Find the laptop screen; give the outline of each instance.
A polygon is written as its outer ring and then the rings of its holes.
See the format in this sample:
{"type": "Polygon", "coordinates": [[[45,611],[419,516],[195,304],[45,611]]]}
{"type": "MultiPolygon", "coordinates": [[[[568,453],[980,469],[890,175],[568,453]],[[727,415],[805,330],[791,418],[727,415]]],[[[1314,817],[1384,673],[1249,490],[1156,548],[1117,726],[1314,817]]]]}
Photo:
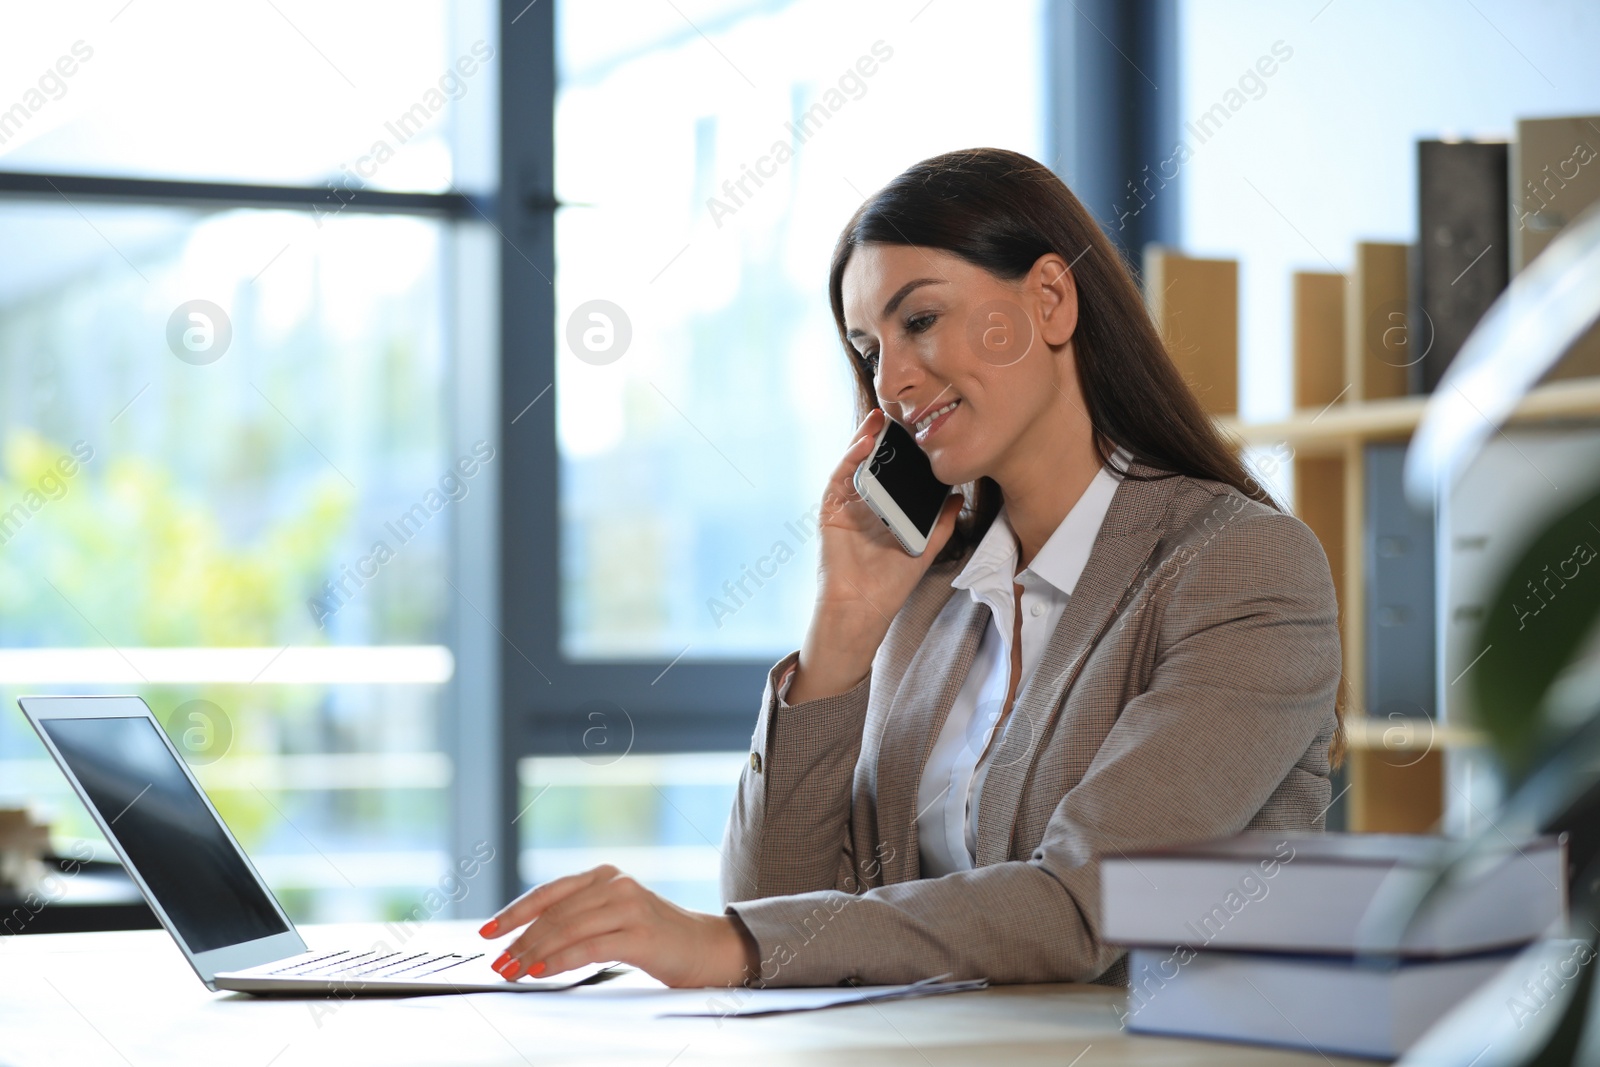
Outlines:
{"type": "Polygon", "coordinates": [[[201,953],[286,932],[289,928],[148,717],[108,717],[104,718],[39,718],[42,726],[129,859],[192,952],[201,953]]]}

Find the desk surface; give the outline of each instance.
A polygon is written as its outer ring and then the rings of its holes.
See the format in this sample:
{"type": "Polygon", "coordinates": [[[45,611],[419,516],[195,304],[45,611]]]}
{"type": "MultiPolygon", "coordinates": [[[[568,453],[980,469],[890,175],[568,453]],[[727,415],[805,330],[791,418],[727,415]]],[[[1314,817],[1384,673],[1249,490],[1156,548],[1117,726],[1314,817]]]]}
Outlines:
{"type": "MultiPolygon", "coordinates": [[[[500,994],[357,1000],[265,999],[206,991],[165,931],[0,937],[0,1063],[7,1067],[228,1063],[232,1067],[291,1067],[302,1064],[492,1064],[497,1065],[638,1063],[661,1067],[711,1063],[919,1065],[969,1064],[1001,1059],[1010,1064],[1092,1067],[1137,1064],[1254,1067],[1369,1063],[1308,1053],[1125,1034],[1119,1027],[1115,1007],[1126,994],[1086,984],[1011,986],[955,995],[757,1018],[653,1018],[651,980],[640,974],[607,985],[554,994],[500,994]]],[[[392,936],[379,924],[302,927],[308,945],[363,944],[392,936]]],[[[417,934],[433,944],[471,936],[471,923],[434,923],[417,934]]],[[[679,995],[711,998],[715,990],[679,995]]]]}

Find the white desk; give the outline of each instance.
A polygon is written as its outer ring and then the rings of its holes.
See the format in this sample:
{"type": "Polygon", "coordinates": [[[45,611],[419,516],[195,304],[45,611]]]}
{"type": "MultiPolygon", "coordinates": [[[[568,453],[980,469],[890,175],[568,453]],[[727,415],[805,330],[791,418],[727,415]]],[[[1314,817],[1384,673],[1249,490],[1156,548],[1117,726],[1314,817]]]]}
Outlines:
{"type": "MultiPolygon", "coordinates": [[[[875,1067],[957,1065],[996,1062],[1085,1067],[1140,1064],[1252,1067],[1370,1063],[1262,1048],[1128,1035],[1119,1029],[1114,1005],[1126,994],[1085,984],[1013,986],[939,997],[757,1018],[654,1018],[652,980],[636,974],[604,985],[555,994],[497,994],[341,1001],[259,998],[207,991],[164,931],[0,937],[0,1064],[6,1067],[208,1065],[292,1067],[304,1064],[462,1065],[637,1064],[678,1067],[694,1064],[871,1064],[875,1067]]],[[[367,943],[384,935],[380,925],[302,927],[308,944],[367,943]]],[[[438,923],[421,932],[431,941],[470,936],[471,923],[438,923]]],[[[716,991],[681,994],[702,1003],[716,991]]]]}

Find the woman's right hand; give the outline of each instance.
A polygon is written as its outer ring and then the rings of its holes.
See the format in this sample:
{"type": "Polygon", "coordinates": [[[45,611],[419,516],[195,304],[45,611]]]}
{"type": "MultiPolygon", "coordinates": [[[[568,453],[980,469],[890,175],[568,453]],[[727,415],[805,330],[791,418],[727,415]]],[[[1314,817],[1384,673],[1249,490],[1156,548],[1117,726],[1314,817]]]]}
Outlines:
{"type": "Polygon", "coordinates": [[[874,407],[857,430],[854,440],[831,475],[824,495],[821,513],[817,600],[786,703],[790,705],[850,690],[865,676],[893,618],[951,536],[963,500],[957,492],[947,497],[922,556],[911,556],[856,491],[853,480],[856,469],[868,456],[888,414],[874,407]]]}

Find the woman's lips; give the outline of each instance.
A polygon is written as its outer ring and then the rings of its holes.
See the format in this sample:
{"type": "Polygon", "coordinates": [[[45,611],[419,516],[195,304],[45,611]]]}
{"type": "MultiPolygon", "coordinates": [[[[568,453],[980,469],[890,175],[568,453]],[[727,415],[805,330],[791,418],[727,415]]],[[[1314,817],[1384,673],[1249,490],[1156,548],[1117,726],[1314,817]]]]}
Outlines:
{"type": "Polygon", "coordinates": [[[938,416],[924,429],[915,433],[915,439],[919,445],[925,446],[928,440],[942,428],[954,414],[961,409],[961,400],[956,400],[953,407],[938,416]]]}

